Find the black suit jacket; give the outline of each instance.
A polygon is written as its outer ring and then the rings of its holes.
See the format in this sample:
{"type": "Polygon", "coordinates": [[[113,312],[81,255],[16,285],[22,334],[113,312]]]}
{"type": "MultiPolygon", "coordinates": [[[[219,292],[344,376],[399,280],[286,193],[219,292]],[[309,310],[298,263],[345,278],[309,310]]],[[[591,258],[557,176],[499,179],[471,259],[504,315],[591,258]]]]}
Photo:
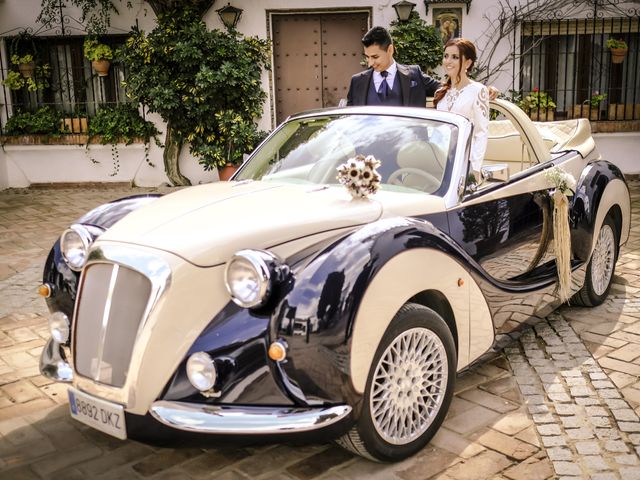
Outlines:
{"type": "MultiPolygon", "coordinates": [[[[434,95],[436,90],[442,86],[440,82],[423,73],[417,65],[404,65],[396,63],[397,67],[397,74],[399,78],[403,102],[403,106],[426,107],[426,98],[434,95]]],[[[373,68],[367,70],[359,73],[352,76],[347,98],[347,105],[352,105],[356,106],[365,105],[373,74],[373,68]]]]}

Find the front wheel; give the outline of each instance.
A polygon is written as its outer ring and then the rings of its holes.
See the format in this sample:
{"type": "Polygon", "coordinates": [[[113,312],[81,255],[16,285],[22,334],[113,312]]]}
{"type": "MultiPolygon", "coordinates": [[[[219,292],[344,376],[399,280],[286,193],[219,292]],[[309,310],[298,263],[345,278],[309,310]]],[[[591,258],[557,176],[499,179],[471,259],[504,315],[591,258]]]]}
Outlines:
{"type": "Polygon", "coordinates": [[[445,321],[433,310],[417,304],[406,304],[399,310],[386,331],[377,349],[367,383],[362,413],[353,429],[338,440],[338,444],[355,453],[376,461],[398,461],[416,453],[428,443],[443,422],[451,401],[455,379],[457,357],[453,337],[445,321]]]}
{"type": "Polygon", "coordinates": [[[618,235],[616,226],[611,216],[607,216],[604,221],[598,235],[597,240],[586,271],[585,285],[577,292],[573,299],[578,305],[590,307],[596,306],[602,304],[608,295],[613,279],[618,253],[618,235]]]}

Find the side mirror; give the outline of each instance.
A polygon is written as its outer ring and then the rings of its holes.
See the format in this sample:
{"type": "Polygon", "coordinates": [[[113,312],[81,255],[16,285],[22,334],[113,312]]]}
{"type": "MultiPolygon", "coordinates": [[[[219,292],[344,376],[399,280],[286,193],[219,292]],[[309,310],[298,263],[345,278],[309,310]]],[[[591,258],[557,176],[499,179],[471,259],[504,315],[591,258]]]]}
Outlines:
{"type": "Polygon", "coordinates": [[[489,165],[482,166],[482,174],[485,180],[490,181],[495,181],[504,182],[508,181],[510,177],[509,172],[509,168],[508,164],[493,164],[489,165]]]}

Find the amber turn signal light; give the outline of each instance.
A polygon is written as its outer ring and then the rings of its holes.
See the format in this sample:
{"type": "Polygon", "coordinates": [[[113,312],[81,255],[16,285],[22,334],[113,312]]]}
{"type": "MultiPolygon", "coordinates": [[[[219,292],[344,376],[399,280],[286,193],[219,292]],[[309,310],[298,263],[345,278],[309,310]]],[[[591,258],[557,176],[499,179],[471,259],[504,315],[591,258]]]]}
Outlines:
{"type": "Polygon", "coordinates": [[[457,284],[460,288],[461,287],[464,285],[464,280],[461,278],[459,278],[457,282],[457,284]]]}
{"type": "Polygon", "coordinates": [[[268,355],[270,359],[277,362],[281,362],[286,358],[287,354],[287,350],[286,345],[283,341],[277,340],[270,345],[268,351],[268,355]]]}
{"type": "Polygon", "coordinates": [[[45,283],[45,284],[40,285],[38,288],[38,294],[43,297],[47,298],[51,297],[52,291],[52,289],[50,285],[45,283]]]}

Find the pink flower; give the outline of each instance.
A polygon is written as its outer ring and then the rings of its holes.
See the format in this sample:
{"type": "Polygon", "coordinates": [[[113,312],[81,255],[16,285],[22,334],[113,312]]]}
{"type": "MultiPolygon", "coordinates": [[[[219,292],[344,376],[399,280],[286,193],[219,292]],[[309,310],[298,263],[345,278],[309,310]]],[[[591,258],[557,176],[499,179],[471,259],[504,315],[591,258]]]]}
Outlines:
{"type": "Polygon", "coordinates": [[[539,88],[538,87],[534,87],[533,90],[535,92],[539,92],[539,88]]]}

